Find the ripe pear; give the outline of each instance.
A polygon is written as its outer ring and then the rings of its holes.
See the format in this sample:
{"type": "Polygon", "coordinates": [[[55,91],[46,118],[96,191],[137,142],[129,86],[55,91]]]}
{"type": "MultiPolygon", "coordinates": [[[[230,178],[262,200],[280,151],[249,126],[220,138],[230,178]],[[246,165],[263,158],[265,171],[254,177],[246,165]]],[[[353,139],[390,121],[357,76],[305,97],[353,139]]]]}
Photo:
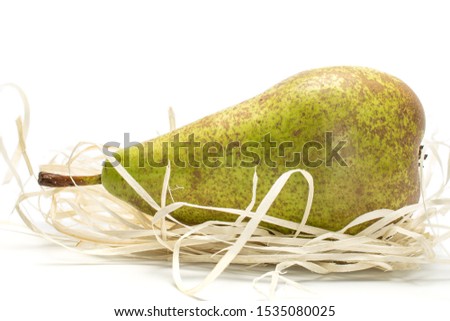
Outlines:
{"type": "MultiPolygon", "coordinates": [[[[156,201],[160,199],[167,162],[171,164],[170,188],[172,197],[167,197],[167,203],[180,201],[209,206],[245,209],[251,203],[253,178],[255,167],[259,178],[257,188],[255,209],[279,176],[292,168],[306,169],[314,179],[314,198],[307,224],[333,231],[341,229],[361,214],[381,208],[395,209],[417,202],[419,198],[418,154],[425,127],[424,111],[418,97],[405,83],[395,77],[373,69],[361,67],[340,66],[315,69],[299,73],[279,83],[257,96],[144,143],[119,150],[114,156],[156,201]]],[[[266,214],[295,222],[301,222],[308,195],[308,186],[304,177],[298,174],[291,177],[266,214]]],[[[154,210],[126,183],[110,162],[105,161],[101,177],[87,179],[87,184],[100,181],[107,191],[147,213],[154,214],[154,210]]],[[[186,224],[196,224],[211,220],[234,221],[236,216],[215,211],[183,207],[173,212],[173,217],[186,224]]],[[[272,225],[265,226],[286,234],[293,231],[272,225]]],[[[360,226],[348,231],[354,234],[364,226],[360,226]]],[[[51,180],[43,178],[41,184],[46,185],[51,180]]]]}

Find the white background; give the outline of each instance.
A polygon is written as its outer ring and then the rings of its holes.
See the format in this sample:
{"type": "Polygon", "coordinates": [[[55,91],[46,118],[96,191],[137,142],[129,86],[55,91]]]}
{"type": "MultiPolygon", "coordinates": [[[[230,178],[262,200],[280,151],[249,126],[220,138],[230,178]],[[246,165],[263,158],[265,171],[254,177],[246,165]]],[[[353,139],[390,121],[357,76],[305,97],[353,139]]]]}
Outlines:
{"type": "MultiPolygon", "coordinates": [[[[422,101],[427,115],[427,133],[438,132],[448,136],[450,73],[450,32],[449,7],[446,1],[105,1],[0,1],[0,83],[13,82],[21,86],[27,94],[32,108],[30,135],[27,140],[30,156],[36,168],[56,153],[81,141],[89,141],[101,144],[112,140],[121,141],[124,132],[130,132],[132,140],[145,140],[168,130],[167,107],[174,106],[179,126],[252,97],[289,76],[302,70],[331,65],[362,65],[377,68],[395,75],[410,85],[422,101]]],[[[79,255],[40,239],[8,231],[9,227],[0,227],[0,320],[37,319],[58,320],[65,313],[64,319],[88,319],[113,320],[113,307],[145,307],[174,305],[188,307],[202,304],[180,293],[172,283],[170,263],[139,262],[119,263],[79,255]]],[[[450,270],[448,266],[435,266],[413,273],[358,275],[358,280],[323,280],[302,282],[307,289],[303,291],[282,287],[278,293],[280,302],[291,304],[335,304],[339,313],[334,319],[391,319],[395,316],[444,318],[450,297],[450,270]]],[[[203,292],[201,296],[224,307],[250,306],[263,297],[252,288],[252,280],[264,271],[247,271],[235,268],[203,292]]],[[[12,92],[4,90],[0,95],[0,134],[11,151],[15,143],[14,119],[20,114],[20,103],[12,92]]],[[[10,186],[0,188],[1,222],[15,220],[9,213],[15,201],[10,186]]],[[[191,278],[198,278],[209,270],[205,267],[189,267],[191,278]]],[[[312,279],[310,274],[298,271],[299,278],[312,279]]],[[[0,175],[4,173],[5,165],[0,161],[0,175]]]]}

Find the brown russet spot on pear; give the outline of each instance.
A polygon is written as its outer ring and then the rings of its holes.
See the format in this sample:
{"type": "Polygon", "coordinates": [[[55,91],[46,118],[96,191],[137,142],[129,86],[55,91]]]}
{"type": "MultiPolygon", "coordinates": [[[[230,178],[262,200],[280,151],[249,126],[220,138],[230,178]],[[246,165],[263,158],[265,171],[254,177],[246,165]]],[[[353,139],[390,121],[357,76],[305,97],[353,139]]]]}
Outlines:
{"type": "MultiPolygon", "coordinates": [[[[395,77],[370,68],[343,66],[315,69],[299,73],[279,83],[257,96],[149,141],[153,143],[151,156],[157,161],[163,159],[161,144],[173,142],[175,137],[186,143],[192,133],[201,146],[213,141],[223,146],[224,155],[234,155],[233,166],[228,166],[223,158],[221,165],[212,167],[205,165],[201,148],[195,149],[192,156],[185,149],[180,157],[187,161],[190,157],[199,160],[199,166],[176,166],[173,152],[168,154],[168,159],[171,163],[170,187],[173,199],[167,196],[167,202],[187,202],[199,205],[245,209],[252,200],[252,183],[255,167],[259,178],[258,182],[255,209],[280,175],[293,168],[305,169],[313,176],[315,193],[313,203],[307,224],[334,231],[341,229],[361,214],[381,208],[396,209],[417,202],[420,194],[419,186],[418,161],[419,150],[425,127],[425,120],[422,105],[412,90],[403,82],[395,77]],[[225,147],[233,141],[238,141],[241,147],[247,142],[262,142],[267,134],[278,145],[284,142],[292,142],[293,147],[284,151],[284,156],[280,157],[274,147],[273,163],[269,165],[261,158],[257,165],[241,166],[247,157],[241,148],[228,151],[225,147]],[[288,167],[286,163],[295,159],[295,155],[304,157],[304,145],[313,146],[308,151],[311,158],[308,164],[321,164],[317,166],[306,166],[304,162],[296,163],[294,167],[288,167]],[[345,142],[338,152],[344,162],[339,161],[326,147],[334,148],[341,142],[345,142]]],[[[144,155],[135,147],[120,150],[116,155],[116,159],[122,160],[124,153],[129,153],[130,164],[125,168],[156,201],[160,199],[166,167],[148,166],[149,146],[147,141],[144,145],[144,155]],[[137,166],[139,157],[144,157],[144,167],[137,166]]],[[[307,181],[299,174],[293,174],[269,210],[268,215],[300,223],[305,208],[308,192],[307,181]]],[[[149,214],[154,214],[154,210],[129,186],[110,163],[106,162],[101,177],[101,184],[112,194],[149,214]]],[[[170,214],[184,224],[197,224],[209,220],[234,221],[236,216],[220,212],[183,207],[170,214]]],[[[265,227],[285,233],[293,231],[266,223],[265,227]]],[[[365,226],[359,226],[348,232],[356,233],[365,226]]]]}

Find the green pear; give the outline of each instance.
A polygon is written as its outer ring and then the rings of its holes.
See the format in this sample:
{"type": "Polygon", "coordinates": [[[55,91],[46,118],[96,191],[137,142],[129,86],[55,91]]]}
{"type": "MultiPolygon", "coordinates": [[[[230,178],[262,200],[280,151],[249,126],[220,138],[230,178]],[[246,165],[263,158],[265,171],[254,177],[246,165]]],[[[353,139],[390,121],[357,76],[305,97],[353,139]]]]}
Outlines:
{"type": "MultiPolygon", "coordinates": [[[[299,73],[279,83],[257,96],[149,141],[124,148],[111,153],[156,201],[160,199],[167,163],[171,165],[170,187],[171,195],[167,197],[167,202],[186,202],[207,206],[244,209],[251,203],[253,176],[256,169],[258,176],[255,209],[280,175],[291,169],[306,169],[314,179],[314,198],[307,224],[333,231],[341,229],[357,217],[367,212],[381,208],[396,209],[417,202],[419,198],[418,154],[425,127],[424,111],[415,93],[402,81],[388,74],[367,68],[342,66],[316,69],[299,73]]],[[[298,174],[291,177],[266,214],[295,222],[301,222],[308,195],[308,185],[304,177],[298,174]]],[[[139,196],[117,172],[113,163],[105,161],[101,177],[80,177],[79,184],[102,183],[107,191],[146,213],[154,214],[154,210],[139,196]]],[[[183,207],[171,213],[173,217],[186,224],[196,224],[211,220],[233,221],[237,216],[210,210],[183,207]]],[[[57,186],[42,173],[41,185],[57,186]]],[[[277,226],[264,225],[269,228],[285,233],[293,232],[277,226]]],[[[348,232],[355,233],[365,226],[359,226],[348,232]]]]}

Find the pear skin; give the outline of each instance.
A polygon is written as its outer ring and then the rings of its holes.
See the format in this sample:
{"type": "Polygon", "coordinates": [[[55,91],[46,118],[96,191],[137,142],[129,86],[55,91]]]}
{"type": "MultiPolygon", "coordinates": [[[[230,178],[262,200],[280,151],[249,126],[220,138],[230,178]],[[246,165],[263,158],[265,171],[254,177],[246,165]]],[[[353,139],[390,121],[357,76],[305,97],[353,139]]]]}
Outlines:
{"type": "MultiPolygon", "coordinates": [[[[307,224],[333,231],[341,229],[361,214],[381,208],[396,209],[417,202],[419,198],[418,154],[425,127],[424,111],[418,97],[404,82],[388,74],[367,68],[342,66],[316,69],[299,73],[279,83],[257,96],[144,143],[121,150],[113,155],[156,201],[160,199],[167,162],[171,164],[170,184],[172,197],[167,197],[168,203],[180,201],[209,206],[245,209],[251,203],[253,174],[256,168],[259,177],[255,209],[278,177],[290,169],[299,168],[309,171],[314,180],[315,195],[307,224]],[[175,146],[184,146],[175,152],[175,146]]],[[[268,215],[300,223],[306,205],[308,186],[303,176],[294,174],[289,180],[270,209],[268,215]]],[[[150,215],[155,211],[128,185],[109,162],[105,162],[101,178],[103,186],[112,194],[150,215]]],[[[173,217],[186,224],[196,224],[211,220],[234,221],[236,216],[214,211],[189,208],[181,208],[172,213],[173,217]]],[[[285,233],[293,231],[267,224],[266,227],[285,233]]],[[[349,231],[355,233],[365,226],[360,226],[349,231]]]]}

